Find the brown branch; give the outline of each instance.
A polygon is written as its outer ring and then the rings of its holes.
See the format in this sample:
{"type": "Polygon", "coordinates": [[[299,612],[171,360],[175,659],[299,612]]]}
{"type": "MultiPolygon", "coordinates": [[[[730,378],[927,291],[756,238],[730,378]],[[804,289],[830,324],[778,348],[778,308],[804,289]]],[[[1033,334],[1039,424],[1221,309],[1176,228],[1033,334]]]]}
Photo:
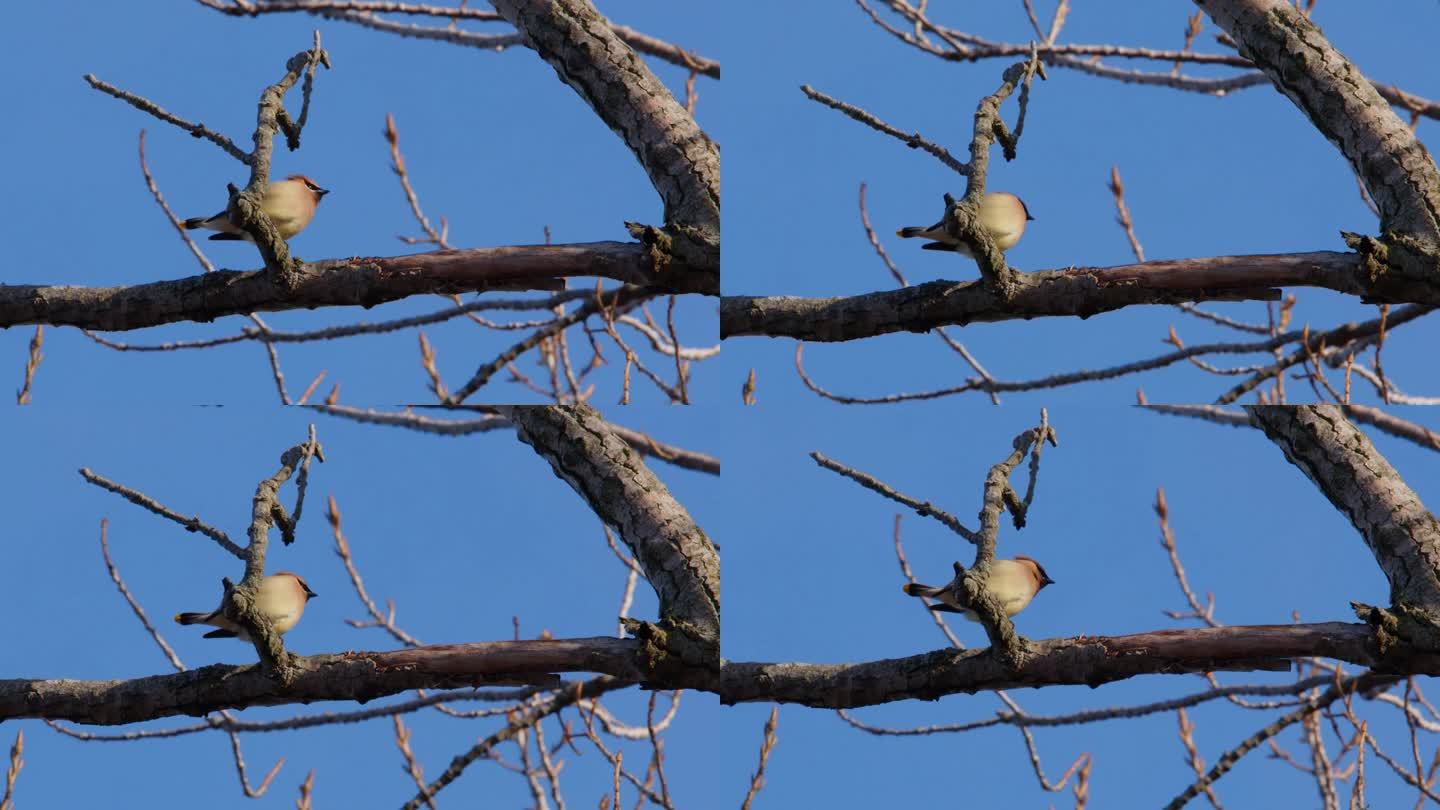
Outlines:
{"type": "MultiPolygon", "coordinates": [[[[909,699],[933,700],[952,693],[1065,684],[1084,684],[1092,687],[1145,674],[1221,671],[1288,671],[1291,659],[1318,655],[1367,666],[1380,664],[1371,627],[1362,624],[1320,623],[1163,630],[1127,635],[1025,641],[1022,667],[1012,670],[988,650],[964,651],[945,649],[902,658],[850,664],[728,662],[722,671],[720,694],[722,703],[770,701],[826,708],[849,708],[909,699]]],[[[1404,665],[1416,674],[1440,674],[1440,656],[1422,653],[1407,660],[1404,665]]]]}
{"type": "MultiPolygon", "coordinates": [[[[901,331],[919,332],[942,326],[1053,316],[1085,317],[1130,306],[1210,300],[1279,300],[1279,287],[1315,286],[1360,296],[1365,291],[1360,260],[1353,253],[1319,252],[1312,253],[1235,256],[1156,261],[1111,267],[1037,271],[1018,274],[1016,294],[1006,303],[989,291],[982,282],[935,281],[902,289],[841,298],[721,296],[721,334],[723,338],[745,335],[797,338],[812,341],[852,340],[901,331]]],[[[1440,294],[1425,299],[1440,301],[1440,294]]]]}
{"type": "Polygon", "coordinates": [[[1221,756],[1213,768],[1166,805],[1166,810],[1178,810],[1228,772],[1241,757],[1290,726],[1301,721],[1351,692],[1370,687],[1378,683],[1383,684],[1394,678],[1367,674],[1349,678],[1337,683],[1313,701],[1277,719],[1253,734],[1221,756]]]}
{"type": "Polygon", "coordinates": [[[1310,123],[1338,149],[1364,183],[1381,212],[1382,239],[1354,238],[1373,267],[1375,287],[1400,292],[1407,288],[1440,289],[1440,274],[1435,269],[1436,256],[1440,256],[1440,173],[1423,144],[1357,68],[1336,49],[1306,15],[1284,0],[1196,0],[1197,4],[1234,39],[1240,55],[1254,62],[1278,89],[1298,107],[1310,123]]]}
{"type": "Polygon", "coordinates": [[[775,734],[778,722],[778,706],[774,706],[764,727],[758,767],[751,779],[749,788],[743,801],[741,810],[750,810],[752,803],[764,784],[764,775],[769,756],[777,741],[775,734]]]}
{"type": "MultiPolygon", "coordinates": [[[[214,0],[197,0],[205,5],[230,16],[257,16],[264,13],[285,12],[305,12],[330,18],[362,23],[380,20],[367,15],[374,13],[390,13],[492,22],[504,21],[496,12],[478,9],[380,0],[269,0],[263,5],[237,6],[214,0]],[[352,14],[323,12],[357,12],[352,14]]],[[[680,47],[622,25],[611,23],[612,31],[635,50],[715,79],[720,79],[720,65],[717,61],[696,55],[680,47]]],[[[499,50],[505,41],[517,39],[513,36],[488,36],[450,29],[420,29],[427,32],[436,32],[434,38],[461,44],[499,50]],[[467,36],[438,36],[442,32],[467,36]]],[[[410,36],[424,36],[411,32],[410,36]]]]}
{"type": "Polygon", "coordinates": [[[260,587],[264,578],[270,530],[278,522],[286,546],[293,542],[295,524],[299,516],[305,490],[308,465],[312,456],[324,457],[312,424],[308,440],[286,450],[281,456],[279,470],[258,484],[252,501],[251,520],[248,532],[249,542],[245,551],[245,573],[240,583],[232,587],[229,578],[224,579],[225,593],[222,603],[224,614],[247,631],[266,674],[275,677],[282,683],[288,683],[295,674],[291,664],[292,655],[285,650],[279,633],[274,630],[271,619],[259,606],[260,587]],[[294,516],[287,515],[279,498],[279,490],[297,471],[297,504],[294,516]]]}
{"type": "Polygon", "coordinates": [[[197,138],[203,138],[210,141],[243,164],[250,165],[253,159],[251,155],[243,151],[227,137],[208,128],[203,124],[193,123],[172,114],[147,99],[116,87],[98,79],[92,74],[86,74],[83,78],[93,88],[127,103],[161,120],[176,126],[197,138]]]}
{"type": "Polygon", "coordinates": [[[621,680],[602,676],[561,692],[550,702],[526,711],[505,727],[484,739],[462,754],[454,758],[445,771],[433,782],[421,788],[416,797],[404,805],[404,810],[416,810],[433,796],[460,776],[467,767],[478,759],[489,754],[496,746],[517,736],[546,717],[584,698],[592,698],[629,684],[621,680]]]}
{"type": "Polygon", "coordinates": [[[3,794],[0,794],[0,810],[14,810],[15,805],[13,800],[14,786],[25,761],[21,758],[24,748],[24,738],[23,729],[19,729],[15,741],[11,747],[9,761],[5,778],[5,788],[3,794]]]}
{"type": "Polygon", "coordinates": [[[609,278],[629,282],[666,284],[669,280],[652,271],[646,247],[635,243],[601,242],[566,245],[478,248],[387,257],[333,259],[307,263],[295,269],[295,286],[289,292],[277,290],[262,271],[220,271],[186,278],[121,287],[101,288],[0,284],[0,327],[34,323],[77,326],[104,331],[122,331],[181,321],[205,322],[227,315],[336,306],[371,306],[419,294],[480,292],[504,289],[560,290],[563,278],[580,276],[609,278]]]}
{"type": "Polygon", "coordinates": [[[43,325],[37,325],[33,338],[30,342],[22,388],[17,393],[17,404],[22,405],[31,404],[31,390],[35,374],[41,362],[43,356],[41,350],[43,343],[43,325]]]}
{"type": "Polygon", "coordinates": [[[887,123],[870,113],[858,107],[839,100],[815,89],[807,84],[800,88],[805,95],[818,103],[836,110],[857,121],[875,130],[899,140],[911,149],[920,149],[932,155],[944,165],[963,176],[968,176],[971,170],[969,165],[962,162],[943,147],[927,139],[917,132],[907,133],[887,123]]]}
{"type": "Polygon", "coordinates": [[[1440,523],[1366,436],[1347,420],[1337,405],[1289,407],[1271,406],[1247,406],[1252,421],[1352,524],[1371,551],[1390,584],[1392,602],[1409,617],[1440,614],[1440,577],[1431,561],[1440,558],[1440,523]]]}
{"type": "Polygon", "coordinates": [[[580,403],[572,406],[504,406],[496,409],[514,424],[519,438],[549,462],[557,476],[573,487],[602,521],[616,528],[659,597],[661,624],[643,632],[661,634],[648,639],[663,646],[665,633],[676,646],[668,651],[695,667],[719,667],[719,559],[710,540],[629,445],[612,431],[596,409],[580,403]]]}
{"type": "Polygon", "coordinates": [[[929,500],[921,501],[897,491],[875,477],[833,460],[818,452],[813,452],[809,455],[817,464],[855,482],[861,486],[911,509],[923,517],[932,517],[974,545],[981,539],[978,533],[966,527],[952,514],[935,506],[929,500]]]}
{"type": "Polygon", "coordinates": [[[493,0],[497,10],[522,33],[526,41],[623,141],[641,163],[664,205],[665,232],[636,225],[631,231],[671,262],[671,273],[687,277],[695,290],[716,294],[719,289],[720,180],[718,148],[687,111],[587,0],[493,0]]]}
{"type": "MultiPolygon", "coordinates": [[[[199,715],[216,709],[296,704],[322,700],[367,700],[416,689],[445,689],[494,684],[555,686],[557,672],[600,672],[633,682],[644,675],[639,641],[599,637],[538,641],[476,642],[380,652],[352,652],[293,657],[296,676],[287,687],[264,674],[259,666],[218,664],[184,672],[122,681],[0,679],[0,720],[28,717],[68,720],[95,725],[117,725],[180,715],[199,715]]],[[[663,688],[692,686],[673,663],[669,675],[653,681],[663,688]]],[[[704,672],[692,672],[689,680],[705,678],[704,672]]]]}
{"type": "Polygon", "coordinates": [[[230,540],[226,533],[203,522],[197,517],[185,517],[143,494],[94,473],[87,468],[82,468],[78,471],[88,482],[119,495],[136,504],[160,516],[180,524],[189,532],[198,532],[212,539],[229,553],[242,560],[247,559],[248,552],[230,540]]]}

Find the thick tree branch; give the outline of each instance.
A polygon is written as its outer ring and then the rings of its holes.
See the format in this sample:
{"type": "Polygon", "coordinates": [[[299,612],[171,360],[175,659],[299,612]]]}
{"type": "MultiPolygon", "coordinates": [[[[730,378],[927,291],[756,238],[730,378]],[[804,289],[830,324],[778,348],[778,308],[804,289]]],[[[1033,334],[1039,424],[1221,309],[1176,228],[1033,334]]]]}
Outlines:
{"type": "Polygon", "coordinates": [[[1250,418],[1319,489],[1332,504],[1350,520],[1371,551],[1390,584],[1392,603],[1440,617],[1440,523],[1367,437],[1346,419],[1338,405],[1289,407],[1247,406],[1250,418]]]}
{"type": "Polygon", "coordinates": [[[233,586],[228,578],[224,579],[225,593],[222,603],[225,615],[247,630],[266,673],[275,675],[286,684],[296,675],[279,634],[273,629],[270,619],[257,604],[264,575],[270,529],[277,523],[281,525],[288,542],[293,542],[294,521],[287,515],[279,498],[280,488],[299,470],[296,519],[303,502],[305,479],[310,457],[323,458],[323,450],[316,440],[312,424],[308,441],[287,449],[282,455],[278,472],[259,483],[252,501],[251,524],[248,530],[249,543],[246,549],[244,575],[238,586],[233,586]]]}
{"type": "Polygon", "coordinates": [[[1379,207],[1384,235],[1382,242],[1361,247],[1371,264],[1376,294],[1416,300],[1440,287],[1440,172],[1421,142],[1359,70],[1336,50],[1307,16],[1283,0],[1196,0],[1196,4],[1233,38],[1241,55],[1255,63],[1272,81],[1342,153],[1379,207]]]}
{"type": "Polygon", "coordinates": [[[560,290],[564,277],[595,276],[633,283],[670,281],[663,273],[653,272],[646,246],[632,243],[598,242],[590,243],[480,248],[385,257],[337,259],[308,263],[296,268],[296,285],[288,291],[276,288],[264,271],[220,271],[179,279],[124,287],[92,288],[69,286],[0,285],[0,328],[33,323],[76,326],[104,331],[123,331],[182,321],[207,322],[226,315],[335,306],[371,306],[419,294],[432,293],[451,294],[506,289],[560,290]]]}
{"type": "MultiPolygon", "coordinates": [[[[218,664],[183,672],[124,681],[95,681],[20,679],[0,680],[0,720],[33,717],[101,725],[125,724],[178,715],[199,716],[217,709],[304,703],[320,700],[368,700],[413,689],[444,689],[495,684],[557,685],[557,672],[598,672],[636,681],[643,676],[636,663],[642,646],[635,640],[597,637],[564,640],[485,642],[420,647],[384,652],[351,652],[294,658],[295,677],[287,687],[263,674],[259,665],[238,666],[218,664]]],[[[674,682],[662,685],[668,689],[686,684],[674,682]]]]}
{"type": "MultiPolygon", "coordinates": [[[[1318,655],[1372,667],[1382,662],[1371,628],[1361,624],[1321,623],[1164,630],[1128,635],[1026,641],[1022,666],[1014,671],[988,649],[960,651],[948,648],[909,657],[852,664],[762,663],[728,663],[722,668],[720,698],[725,705],[748,701],[787,702],[822,708],[851,708],[907,699],[933,700],[954,693],[1067,684],[1095,686],[1140,675],[1222,671],[1287,671],[1291,659],[1318,655]]],[[[1440,655],[1423,655],[1406,659],[1408,670],[1420,674],[1440,674],[1440,655]]]]}
{"type": "Polygon", "coordinates": [[[720,179],[719,150],[680,103],[587,0],[491,0],[496,9],[524,35],[526,41],[626,144],[641,164],[664,205],[664,234],[642,235],[643,226],[632,226],[632,232],[654,251],[657,265],[669,262],[671,271],[688,277],[692,291],[719,293],[720,179]]]}
{"type": "MultiPolygon", "coordinates": [[[[1154,261],[1103,268],[1073,268],[1016,274],[1017,291],[1007,303],[979,282],[937,281],[906,288],[843,298],[809,299],[786,296],[763,297],[723,296],[721,302],[721,337],[743,335],[761,335],[819,341],[851,340],[900,331],[924,331],[942,326],[1049,316],[1087,316],[1135,305],[1207,300],[1278,300],[1281,286],[1316,286],[1359,295],[1364,290],[1357,278],[1362,271],[1360,259],[1353,253],[1319,252],[1298,254],[1253,255],[1154,261]]],[[[1440,291],[1425,297],[1440,302],[1440,291]]]]}
{"type": "Polygon", "coordinates": [[[570,484],[605,523],[616,527],[660,599],[661,632],[668,632],[672,642],[680,643],[679,634],[691,642],[689,649],[673,648],[668,651],[681,656],[689,666],[719,666],[719,561],[713,544],[663,484],[645,465],[641,457],[624,439],[611,430],[599,412],[586,405],[567,406],[504,406],[496,409],[514,424],[519,438],[548,461],[558,477],[570,484]]]}
{"type": "Polygon", "coordinates": [[[624,142],[636,156],[665,204],[665,221],[719,234],[719,154],[715,145],[629,46],[624,43],[588,0],[492,0],[496,9],[526,37],[528,43],[624,142]]]}

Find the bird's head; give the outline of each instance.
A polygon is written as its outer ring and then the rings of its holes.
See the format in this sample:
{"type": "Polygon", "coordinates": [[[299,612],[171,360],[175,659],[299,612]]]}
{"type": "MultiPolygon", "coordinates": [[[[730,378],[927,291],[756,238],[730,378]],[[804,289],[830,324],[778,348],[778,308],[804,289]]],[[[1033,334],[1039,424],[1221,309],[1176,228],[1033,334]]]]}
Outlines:
{"type": "Polygon", "coordinates": [[[307,601],[319,595],[310,589],[308,585],[302,577],[292,572],[278,572],[275,576],[287,576],[293,578],[304,593],[307,601]]]}
{"type": "Polygon", "coordinates": [[[1014,559],[1027,564],[1033,569],[1032,574],[1035,578],[1037,583],[1036,592],[1051,584],[1055,584],[1054,580],[1050,578],[1043,567],[1039,562],[1028,556],[1017,554],[1014,559]]]}
{"type": "Polygon", "coordinates": [[[314,197],[317,203],[330,191],[321,187],[312,179],[307,176],[296,174],[288,177],[287,179],[293,181],[301,183],[314,197]]]}

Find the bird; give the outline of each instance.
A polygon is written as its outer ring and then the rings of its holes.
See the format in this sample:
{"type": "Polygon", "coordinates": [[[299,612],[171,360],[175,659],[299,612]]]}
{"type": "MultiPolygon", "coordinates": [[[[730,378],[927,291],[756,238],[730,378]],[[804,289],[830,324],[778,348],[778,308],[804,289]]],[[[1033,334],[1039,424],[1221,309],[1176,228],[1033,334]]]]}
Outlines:
{"type": "MultiPolygon", "coordinates": [[[[312,220],[320,200],[329,192],[307,176],[296,174],[284,180],[270,183],[261,202],[261,207],[284,239],[288,240],[304,230],[312,220]]],[[[212,216],[204,218],[191,218],[184,221],[183,226],[187,229],[206,229],[220,232],[208,237],[215,241],[254,241],[251,235],[231,222],[228,217],[226,209],[212,216]]]]}
{"type": "MultiPolygon", "coordinates": [[[[1054,582],[1036,560],[1025,555],[1017,555],[1013,560],[999,559],[992,562],[987,587],[1000,603],[1008,616],[1012,617],[1024,610],[1040,590],[1054,582]]],[[[949,584],[937,587],[912,582],[903,586],[903,592],[910,596],[935,598],[940,602],[928,606],[932,611],[962,614],[969,621],[979,621],[974,611],[957,601],[957,595],[949,584]]]]}
{"type": "MultiPolygon", "coordinates": [[[[979,219],[994,241],[999,250],[1006,251],[1018,243],[1026,227],[1026,222],[1034,220],[1024,202],[1016,195],[1006,192],[993,192],[986,194],[980,206],[979,219]]],[[[944,219],[927,228],[917,227],[904,227],[896,231],[897,236],[904,238],[921,238],[933,240],[921,247],[928,250],[953,251],[969,258],[974,258],[970,246],[946,232],[944,219]]]]}
{"type": "MultiPolygon", "coordinates": [[[[291,572],[280,572],[263,578],[259,589],[258,606],[261,612],[271,620],[273,628],[277,633],[284,634],[294,627],[301,617],[308,600],[317,596],[299,575],[291,572]]],[[[247,631],[224,615],[224,601],[220,606],[210,613],[184,612],[174,615],[174,621],[182,625],[205,624],[220,628],[204,634],[204,638],[237,638],[243,641],[252,641],[247,631]]]]}

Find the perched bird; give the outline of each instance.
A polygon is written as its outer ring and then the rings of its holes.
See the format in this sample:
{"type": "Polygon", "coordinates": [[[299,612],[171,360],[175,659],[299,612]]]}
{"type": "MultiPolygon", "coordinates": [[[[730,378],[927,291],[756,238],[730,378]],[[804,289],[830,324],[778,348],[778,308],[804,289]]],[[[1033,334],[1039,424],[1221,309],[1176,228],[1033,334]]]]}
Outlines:
{"type": "MultiPolygon", "coordinates": [[[[1018,196],[1005,192],[994,192],[986,194],[980,205],[979,220],[1001,251],[1006,251],[1018,243],[1026,227],[1026,222],[1034,220],[1024,203],[1018,196]]],[[[974,256],[968,245],[950,235],[945,229],[943,220],[927,228],[917,227],[907,227],[897,230],[897,236],[904,238],[921,238],[933,240],[921,247],[930,250],[953,251],[970,258],[974,256]]]]}
{"type": "MultiPolygon", "coordinates": [[[[258,604],[260,611],[270,619],[276,632],[283,634],[293,628],[301,617],[309,599],[317,596],[299,575],[288,572],[280,572],[263,578],[259,591],[258,604]]],[[[224,603],[210,613],[189,612],[176,614],[173,620],[182,625],[205,624],[220,628],[205,634],[204,638],[227,638],[236,637],[243,641],[251,641],[250,636],[243,628],[224,616],[224,603]]]]}
{"type": "MultiPolygon", "coordinates": [[[[278,230],[282,238],[288,240],[306,228],[311,221],[320,201],[329,191],[320,187],[311,179],[303,175],[291,175],[286,180],[270,183],[261,203],[261,207],[278,230]]],[[[255,241],[249,234],[229,221],[227,211],[223,210],[212,217],[187,219],[183,224],[186,229],[206,229],[220,232],[209,237],[210,240],[234,240],[255,241]]]]}
{"type": "MultiPolygon", "coordinates": [[[[1000,602],[1008,616],[1013,617],[1023,610],[1040,590],[1054,582],[1036,560],[1024,555],[1017,555],[1013,560],[997,559],[992,564],[988,581],[988,588],[1000,602]]],[[[976,613],[956,601],[956,595],[949,585],[939,587],[922,585],[917,583],[908,583],[902,588],[908,596],[936,598],[940,603],[929,605],[931,611],[959,613],[971,621],[978,621],[976,613]]]]}

